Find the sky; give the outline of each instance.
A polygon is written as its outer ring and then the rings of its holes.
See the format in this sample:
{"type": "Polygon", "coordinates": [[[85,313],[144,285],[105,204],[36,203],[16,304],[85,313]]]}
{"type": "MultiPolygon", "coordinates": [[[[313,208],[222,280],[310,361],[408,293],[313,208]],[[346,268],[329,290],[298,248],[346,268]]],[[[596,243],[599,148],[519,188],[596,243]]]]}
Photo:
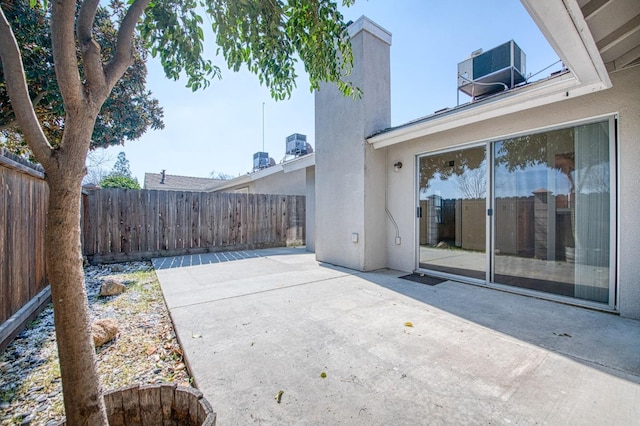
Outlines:
{"type": "MultiPolygon", "coordinates": [[[[147,87],[159,101],[164,110],[165,130],[149,131],[138,140],[107,149],[105,154],[114,161],[120,151],[125,151],[132,172],[142,186],[145,172],[159,173],[163,170],[172,175],[207,177],[214,171],[236,177],[252,171],[253,153],[264,150],[278,163],[284,158],[286,137],[294,133],[306,134],[308,142],[315,147],[314,110],[314,97],[304,73],[300,71],[296,89],[289,100],[276,101],[271,98],[267,88],[260,86],[257,77],[244,69],[236,73],[225,68],[223,58],[213,56],[216,48],[211,37],[207,40],[205,35],[205,49],[222,71],[222,79],[213,81],[210,87],[194,93],[183,82],[166,79],[157,59],[149,58],[147,87]]],[[[487,50],[513,39],[526,54],[526,74],[534,74],[558,61],[558,57],[518,0],[475,1],[471,0],[357,0],[353,6],[341,9],[346,21],[355,20],[364,15],[392,33],[391,60],[391,114],[393,127],[457,104],[457,65],[479,48],[487,50]]],[[[562,66],[558,64],[533,77],[532,81],[545,77],[562,66]]],[[[460,104],[469,101],[465,94],[460,94],[460,104]]]]}

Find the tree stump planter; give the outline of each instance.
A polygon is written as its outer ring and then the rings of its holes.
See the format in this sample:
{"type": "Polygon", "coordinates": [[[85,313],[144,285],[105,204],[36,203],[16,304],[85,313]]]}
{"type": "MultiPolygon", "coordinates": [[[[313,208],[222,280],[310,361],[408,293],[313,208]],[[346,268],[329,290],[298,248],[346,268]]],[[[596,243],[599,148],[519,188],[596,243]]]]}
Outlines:
{"type": "MultiPolygon", "coordinates": [[[[181,426],[216,426],[216,415],[211,406],[200,391],[194,388],[172,384],[156,384],[154,385],[133,385],[105,393],[104,397],[108,419],[110,426],[139,426],[146,425],[181,426]]],[[[64,420],[58,426],[67,425],[64,420]]]]}

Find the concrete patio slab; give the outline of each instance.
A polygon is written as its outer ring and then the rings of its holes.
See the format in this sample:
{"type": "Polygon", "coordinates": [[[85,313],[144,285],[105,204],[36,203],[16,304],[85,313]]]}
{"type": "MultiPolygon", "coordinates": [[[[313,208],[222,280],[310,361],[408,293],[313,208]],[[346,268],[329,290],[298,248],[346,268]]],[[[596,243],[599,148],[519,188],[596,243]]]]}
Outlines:
{"type": "Polygon", "coordinates": [[[640,322],[608,314],[450,281],[432,287],[398,278],[402,273],[395,271],[360,273],[317,263],[313,254],[300,249],[272,249],[228,255],[234,259],[217,262],[188,259],[154,259],[154,264],[192,375],[217,412],[219,425],[307,425],[330,424],[364,425],[419,424],[638,424],[637,408],[640,403],[640,322]],[[282,391],[280,402],[275,397],[282,391]]]}

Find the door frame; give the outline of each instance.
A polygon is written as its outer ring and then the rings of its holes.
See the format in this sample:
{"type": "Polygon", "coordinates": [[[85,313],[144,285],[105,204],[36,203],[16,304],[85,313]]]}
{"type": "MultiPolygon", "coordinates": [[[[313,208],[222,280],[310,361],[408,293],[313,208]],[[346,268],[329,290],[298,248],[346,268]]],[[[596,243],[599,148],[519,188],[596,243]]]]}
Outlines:
{"type": "MultiPolygon", "coordinates": [[[[442,278],[451,279],[456,281],[465,282],[477,285],[486,286],[489,281],[490,275],[489,262],[487,254],[487,238],[490,227],[489,217],[485,214],[485,278],[481,279],[463,276],[445,272],[425,269],[420,267],[420,218],[416,213],[415,232],[415,258],[416,272],[423,273],[442,278]]],[[[414,202],[417,211],[420,207],[420,160],[421,158],[474,148],[484,147],[487,172],[489,174],[489,154],[490,140],[485,140],[446,148],[438,150],[415,155],[414,194],[414,202]]],[[[490,181],[487,175],[485,206],[485,212],[489,209],[490,181]]]]}

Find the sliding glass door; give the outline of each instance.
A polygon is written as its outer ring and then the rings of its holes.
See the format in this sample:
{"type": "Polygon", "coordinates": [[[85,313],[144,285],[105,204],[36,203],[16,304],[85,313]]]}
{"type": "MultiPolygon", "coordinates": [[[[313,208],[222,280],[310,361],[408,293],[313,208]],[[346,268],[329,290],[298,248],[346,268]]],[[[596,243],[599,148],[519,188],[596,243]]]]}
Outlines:
{"type": "Polygon", "coordinates": [[[615,165],[613,147],[614,120],[613,118],[591,123],[532,133],[512,138],[488,142],[479,146],[422,156],[418,160],[419,198],[419,268],[504,285],[606,304],[613,304],[615,213],[615,165]]]}
{"type": "Polygon", "coordinates": [[[421,268],[484,280],[486,279],[486,210],[487,176],[486,145],[474,147],[419,158],[419,212],[420,220],[419,264],[421,268]]]}

